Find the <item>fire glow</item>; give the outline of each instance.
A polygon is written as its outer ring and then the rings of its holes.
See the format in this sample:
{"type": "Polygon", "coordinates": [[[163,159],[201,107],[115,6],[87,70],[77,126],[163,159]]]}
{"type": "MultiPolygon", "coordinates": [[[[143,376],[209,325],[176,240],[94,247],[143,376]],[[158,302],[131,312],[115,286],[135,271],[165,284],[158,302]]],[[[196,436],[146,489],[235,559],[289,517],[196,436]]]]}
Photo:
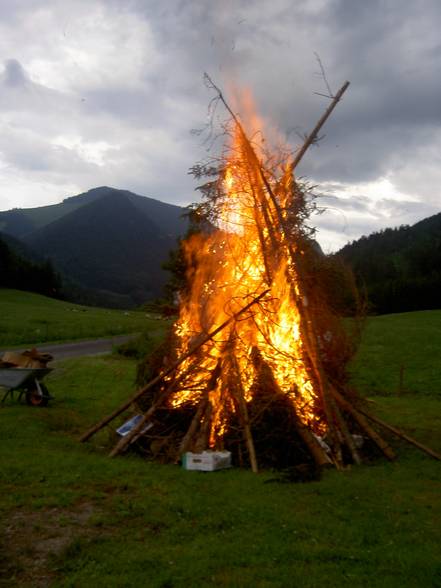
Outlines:
{"type": "Polygon", "coordinates": [[[231,323],[205,345],[203,355],[197,358],[198,369],[192,369],[194,358],[190,357],[180,365],[176,378],[180,380],[179,390],[169,398],[169,405],[176,408],[187,404],[198,405],[208,393],[209,407],[202,418],[209,419],[209,448],[220,448],[230,415],[235,413],[242,397],[247,404],[253,398],[253,385],[259,375],[262,363],[269,368],[278,388],[290,401],[302,423],[316,433],[323,433],[326,428],[320,407],[320,397],[311,363],[307,358],[304,328],[308,301],[301,288],[297,275],[295,257],[302,254],[295,243],[289,243],[285,228],[290,222],[293,235],[297,227],[293,225],[293,212],[303,206],[295,200],[304,198],[293,180],[292,158],[287,149],[279,147],[270,154],[261,136],[260,120],[249,110],[243,123],[234,124],[222,163],[215,198],[210,204],[216,229],[207,234],[195,234],[184,243],[190,289],[183,297],[179,317],[174,327],[178,356],[187,353],[198,335],[212,331],[266,289],[269,294],[244,317],[231,323]],[[248,137],[260,137],[258,142],[249,142],[248,137]]]}

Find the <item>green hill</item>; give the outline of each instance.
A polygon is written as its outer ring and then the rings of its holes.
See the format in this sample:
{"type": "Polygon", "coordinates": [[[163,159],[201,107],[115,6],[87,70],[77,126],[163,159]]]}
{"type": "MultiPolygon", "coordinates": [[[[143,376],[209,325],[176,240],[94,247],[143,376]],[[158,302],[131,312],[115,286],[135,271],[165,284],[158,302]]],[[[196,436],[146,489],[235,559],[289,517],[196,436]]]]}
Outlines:
{"type": "Polygon", "coordinates": [[[404,226],[394,229],[387,229],[362,238],[345,246],[336,255],[352,267],[358,280],[366,289],[372,310],[380,314],[418,310],[441,309],[441,212],[411,226],[404,226]]]}
{"type": "Polygon", "coordinates": [[[117,307],[130,307],[160,296],[168,275],[161,267],[170,250],[174,248],[178,237],[186,232],[187,221],[182,216],[185,209],[126,191],[103,187],[66,199],[60,204],[30,209],[16,209],[0,213],[0,230],[13,238],[21,240],[23,248],[44,259],[50,260],[61,274],[67,278],[67,294],[73,300],[117,307]]]}

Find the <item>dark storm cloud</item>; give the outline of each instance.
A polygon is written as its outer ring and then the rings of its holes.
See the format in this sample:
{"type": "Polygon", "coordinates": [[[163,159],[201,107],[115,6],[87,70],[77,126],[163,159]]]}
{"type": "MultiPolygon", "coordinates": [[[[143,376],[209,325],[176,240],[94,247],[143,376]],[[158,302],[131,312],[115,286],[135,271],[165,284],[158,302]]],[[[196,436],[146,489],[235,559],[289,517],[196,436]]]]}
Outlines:
{"type": "MultiPolygon", "coordinates": [[[[220,3],[177,1],[158,3],[131,2],[131,7],[151,22],[159,45],[169,57],[169,67],[174,62],[180,65],[163,73],[169,78],[169,89],[179,89],[184,94],[192,91],[195,106],[209,100],[209,95],[203,95],[200,85],[201,72],[207,71],[222,84],[232,78],[252,85],[262,110],[286,132],[294,128],[304,132],[311,128],[327,104],[312,92],[326,92],[313,52],[319,52],[334,93],[345,78],[351,80],[351,87],[324,129],[326,136],[319,150],[311,150],[300,171],[321,181],[337,180],[351,182],[367,181],[383,175],[397,160],[397,152],[404,163],[411,161],[413,147],[421,141],[421,134],[428,126],[439,132],[441,121],[441,76],[437,75],[441,68],[439,25],[441,21],[441,4],[434,0],[421,3],[404,0],[398,3],[375,0],[335,0],[321,3],[312,2],[296,3],[282,1],[271,3],[241,1],[220,3]]],[[[299,140],[291,133],[293,144],[299,140]]]]}
{"type": "MultiPolygon", "coordinates": [[[[0,113],[5,119],[0,147],[4,160],[22,170],[50,171],[51,178],[66,175],[71,157],[73,178],[81,178],[81,190],[98,182],[123,187],[181,204],[198,198],[186,170],[205,155],[207,146],[189,132],[207,123],[207,108],[213,95],[201,82],[204,71],[229,94],[232,82],[251,86],[259,111],[286,135],[294,149],[301,141],[300,136],[311,129],[330,101],[316,94],[327,91],[315,53],[320,57],[334,94],[346,78],[352,84],[323,130],[324,139],[309,151],[298,171],[320,184],[336,184],[326,201],[329,209],[316,223],[340,239],[390,224],[411,222],[440,207],[438,186],[441,182],[441,42],[440,38],[441,4],[438,0],[306,0],[300,3],[289,0],[225,0],[216,3],[191,0],[150,1],[140,0],[77,0],[74,4],[56,0],[5,0],[0,5],[0,50],[6,60],[1,77],[0,113]],[[403,193],[393,200],[386,194],[348,196],[352,186],[386,179],[403,193]]],[[[220,107],[217,116],[226,117],[220,107]]]]}

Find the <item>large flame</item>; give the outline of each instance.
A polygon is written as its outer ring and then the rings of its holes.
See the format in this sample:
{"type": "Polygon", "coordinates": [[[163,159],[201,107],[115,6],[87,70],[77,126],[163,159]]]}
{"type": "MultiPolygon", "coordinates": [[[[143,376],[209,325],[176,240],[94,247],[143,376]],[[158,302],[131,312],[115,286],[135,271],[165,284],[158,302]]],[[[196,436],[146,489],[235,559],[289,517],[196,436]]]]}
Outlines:
{"type": "Polygon", "coordinates": [[[247,115],[240,125],[234,124],[220,180],[218,197],[214,205],[217,229],[208,235],[195,235],[185,242],[185,253],[188,259],[190,290],[183,297],[179,318],[174,327],[179,354],[186,353],[200,334],[212,331],[267,288],[271,292],[243,318],[234,321],[205,345],[196,363],[192,356],[179,366],[180,389],[171,396],[170,403],[174,408],[188,403],[197,405],[205,393],[211,406],[209,447],[219,447],[230,415],[237,409],[237,394],[241,394],[247,403],[252,400],[253,384],[259,376],[262,363],[269,367],[278,388],[291,402],[302,422],[316,432],[323,432],[324,424],[318,414],[319,395],[311,364],[307,357],[305,327],[305,308],[308,302],[303,294],[292,252],[301,255],[295,244],[287,242],[287,236],[280,226],[280,213],[288,221],[288,208],[295,206],[296,191],[286,149],[279,149],[269,155],[261,134],[262,123],[254,113],[250,98],[246,95],[247,115]],[[263,165],[267,176],[261,173],[263,165]]]}

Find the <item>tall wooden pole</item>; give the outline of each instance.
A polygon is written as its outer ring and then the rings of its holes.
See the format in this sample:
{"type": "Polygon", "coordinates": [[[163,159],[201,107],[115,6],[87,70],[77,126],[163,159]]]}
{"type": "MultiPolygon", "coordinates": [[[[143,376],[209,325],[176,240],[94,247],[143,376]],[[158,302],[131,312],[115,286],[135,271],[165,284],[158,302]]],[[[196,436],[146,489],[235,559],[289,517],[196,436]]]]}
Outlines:
{"type": "Polygon", "coordinates": [[[319,120],[311,132],[306,139],[304,143],[291,164],[291,170],[293,171],[297,166],[310,146],[316,139],[320,130],[333,111],[339,101],[350,84],[350,82],[346,81],[334,97],[331,103],[325,112],[319,120]]]}

